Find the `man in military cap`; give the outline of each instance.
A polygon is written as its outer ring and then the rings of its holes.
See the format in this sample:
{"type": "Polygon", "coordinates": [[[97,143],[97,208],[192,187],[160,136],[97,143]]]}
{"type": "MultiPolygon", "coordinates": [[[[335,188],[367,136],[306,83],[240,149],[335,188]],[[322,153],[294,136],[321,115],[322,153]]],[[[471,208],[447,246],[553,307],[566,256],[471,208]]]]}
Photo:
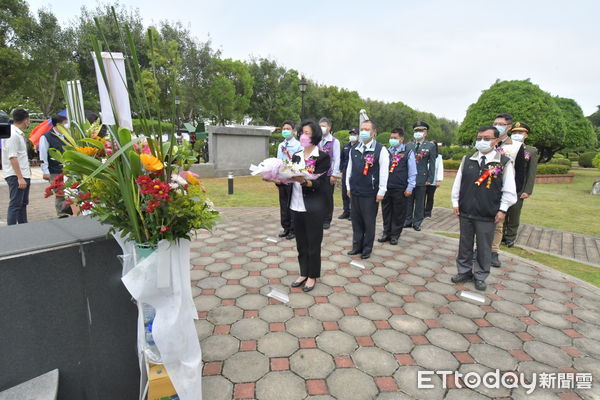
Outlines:
{"type": "Polygon", "coordinates": [[[351,203],[350,199],[347,194],[348,190],[346,183],[346,170],[348,163],[350,151],[358,142],[358,128],[352,128],[349,132],[349,142],[344,145],[341,152],[340,161],[340,170],[342,174],[342,187],[343,213],[337,218],[342,219],[350,219],[350,215],[351,209],[350,205],[351,203]]]}
{"type": "Polygon", "coordinates": [[[511,141],[523,143],[525,164],[525,176],[522,188],[518,195],[518,200],[516,204],[509,208],[504,224],[504,235],[503,239],[508,247],[513,247],[515,243],[520,222],[520,217],[524,200],[528,198],[532,195],[533,189],[535,183],[538,158],[538,153],[537,148],[524,144],[530,132],[530,128],[527,124],[517,121],[511,131],[511,141]]]}
{"type": "Polygon", "coordinates": [[[417,231],[421,231],[421,224],[424,218],[426,186],[433,184],[435,177],[435,165],[437,154],[436,145],[426,139],[430,125],[423,121],[418,121],[413,124],[413,136],[415,140],[406,145],[406,151],[414,153],[417,166],[417,172],[416,185],[411,196],[407,200],[407,214],[404,227],[412,227],[417,231]]]}

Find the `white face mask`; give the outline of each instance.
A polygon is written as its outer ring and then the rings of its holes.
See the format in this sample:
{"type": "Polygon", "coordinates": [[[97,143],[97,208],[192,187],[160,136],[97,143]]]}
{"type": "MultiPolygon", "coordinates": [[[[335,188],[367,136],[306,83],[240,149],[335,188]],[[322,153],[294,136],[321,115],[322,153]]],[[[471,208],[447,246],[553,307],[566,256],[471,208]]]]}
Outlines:
{"type": "Polygon", "coordinates": [[[483,140],[477,140],[475,144],[476,149],[483,153],[487,153],[487,152],[491,151],[492,147],[491,142],[483,140]]]}
{"type": "Polygon", "coordinates": [[[417,140],[419,140],[423,139],[424,135],[424,132],[420,131],[416,131],[413,133],[413,137],[417,140]]]}
{"type": "Polygon", "coordinates": [[[511,135],[511,139],[515,141],[522,142],[524,141],[524,135],[522,134],[515,133],[511,135]]]}
{"type": "Polygon", "coordinates": [[[62,125],[67,129],[71,128],[70,127],[70,123],[68,122],[62,125]]]}
{"type": "Polygon", "coordinates": [[[327,127],[321,126],[322,134],[325,135],[327,134],[327,127]]]}

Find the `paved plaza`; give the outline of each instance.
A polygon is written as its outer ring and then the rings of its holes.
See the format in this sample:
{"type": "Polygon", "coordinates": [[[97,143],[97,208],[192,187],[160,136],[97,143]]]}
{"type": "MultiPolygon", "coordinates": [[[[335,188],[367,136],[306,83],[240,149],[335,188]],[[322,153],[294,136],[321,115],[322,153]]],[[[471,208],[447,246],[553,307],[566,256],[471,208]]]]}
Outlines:
{"type": "Polygon", "coordinates": [[[542,266],[530,264],[503,254],[503,267],[492,271],[484,304],[462,299],[457,293],[462,290],[474,291],[472,283],[453,285],[449,279],[455,272],[456,240],[423,232],[405,231],[398,246],[376,244],[371,259],[363,261],[364,269],[349,265],[352,260],[346,253],[351,245],[351,222],[336,220],[324,236],[322,278],[311,293],[288,287],[298,274],[295,241],[280,240],[276,244],[264,240],[278,233],[278,210],[274,208],[237,208],[223,210],[223,220],[213,232],[200,233],[192,246],[192,283],[199,316],[197,327],[204,358],[204,398],[212,400],[231,399],[292,400],[296,399],[343,400],[380,399],[599,399],[600,392],[600,289],[542,266]],[[417,390],[417,370],[448,370],[464,374],[473,371],[483,374],[496,370],[521,372],[530,380],[533,373],[591,373],[595,381],[591,389],[535,390],[530,396],[522,389],[456,388],[451,378],[445,390],[438,375],[433,380],[435,389],[417,390]],[[266,296],[271,287],[289,293],[290,302],[286,305],[266,296]]]}

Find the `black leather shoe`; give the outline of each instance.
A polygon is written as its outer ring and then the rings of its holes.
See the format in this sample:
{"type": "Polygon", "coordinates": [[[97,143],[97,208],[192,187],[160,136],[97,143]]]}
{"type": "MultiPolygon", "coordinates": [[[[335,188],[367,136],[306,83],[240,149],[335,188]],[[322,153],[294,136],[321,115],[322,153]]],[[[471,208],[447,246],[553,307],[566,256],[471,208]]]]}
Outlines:
{"type": "Polygon", "coordinates": [[[491,262],[491,266],[497,268],[501,267],[501,263],[499,259],[499,254],[496,252],[492,252],[491,262]]]}
{"type": "Polygon", "coordinates": [[[415,231],[421,231],[421,226],[419,225],[414,225],[413,228],[415,231]]]}
{"type": "Polygon", "coordinates": [[[371,257],[371,256],[370,252],[369,254],[363,254],[361,255],[361,259],[367,259],[371,257]]]}
{"type": "Polygon", "coordinates": [[[474,275],[466,273],[468,274],[458,274],[451,277],[451,281],[454,283],[459,283],[471,281],[473,278],[473,276],[474,275]]]}
{"type": "Polygon", "coordinates": [[[514,247],[515,243],[515,241],[513,240],[506,240],[506,246],[510,248],[514,247]]]}
{"type": "Polygon", "coordinates": [[[281,232],[281,234],[280,232],[278,236],[281,238],[286,237],[290,232],[289,230],[285,230],[281,232]]]}
{"type": "Polygon", "coordinates": [[[300,281],[298,281],[292,282],[291,287],[296,288],[301,286],[307,281],[308,277],[300,281]]]}
{"type": "Polygon", "coordinates": [[[351,256],[360,254],[363,252],[360,250],[356,250],[354,249],[348,252],[346,253],[351,256]]]}
{"type": "Polygon", "coordinates": [[[475,280],[474,283],[475,288],[480,291],[485,291],[487,288],[487,284],[482,280],[475,280]]]}
{"type": "Polygon", "coordinates": [[[412,227],[412,223],[406,223],[402,226],[405,228],[409,228],[412,227]]]}
{"type": "Polygon", "coordinates": [[[390,241],[390,237],[388,236],[382,236],[377,240],[379,241],[377,242],[384,243],[388,241],[390,241]]]}
{"type": "Polygon", "coordinates": [[[345,212],[339,216],[338,219],[349,219],[350,215],[350,214],[345,212]]]}
{"type": "Polygon", "coordinates": [[[391,238],[390,240],[390,244],[393,245],[398,245],[398,239],[396,238],[391,238]]]}
{"type": "Polygon", "coordinates": [[[296,239],[295,238],[295,234],[294,232],[290,232],[285,238],[288,240],[296,239]]]}
{"type": "Polygon", "coordinates": [[[315,283],[311,286],[309,286],[305,285],[302,290],[305,292],[309,292],[314,289],[314,288],[316,285],[316,280],[315,283]]]}
{"type": "Polygon", "coordinates": [[[330,228],[330,223],[326,223],[323,225],[323,229],[326,230],[330,228]]]}

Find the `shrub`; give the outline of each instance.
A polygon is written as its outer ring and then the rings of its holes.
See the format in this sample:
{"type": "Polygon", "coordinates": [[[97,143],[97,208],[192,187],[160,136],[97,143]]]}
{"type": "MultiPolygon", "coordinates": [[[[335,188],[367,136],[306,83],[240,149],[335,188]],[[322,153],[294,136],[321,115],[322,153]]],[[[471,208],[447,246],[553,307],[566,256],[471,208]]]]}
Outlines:
{"type": "Polygon", "coordinates": [[[568,159],[563,158],[561,159],[556,159],[556,157],[553,158],[553,159],[548,162],[548,164],[557,165],[564,165],[569,167],[570,169],[572,165],[572,162],[568,159]]]}
{"type": "Polygon", "coordinates": [[[594,158],[592,161],[592,165],[597,168],[600,169],[600,153],[598,153],[594,158]]]}
{"type": "Polygon", "coordinates": [[[572,162],[578,162],[579,158],[579,155],[575,154],[570,156],[569,155],[569,160],[572,162]]]}
{"type": "Polygon", "coordinates": [[[440,147],[439,150],[441,155],[444,160],[462,160],[463,156],[470,155],[474,153],[474,149],[470,148],[466,148],[458,146],[448,146],[450,147],[444,146],[446,147],[440,147]]]}
{"type": "Polygon", "coordinates": [[[563,154],[559,153],[556,153],[553,155],[553,159],[566,159],[566,158],[563,154]]]}
{"type": "Polygon", "coordinates": [[[339,130],[341,131],[334,132],[334,137],[337,138],[342,146],[350,141],[348,140],[349,134],[349,130],[339,130]]]}
{"type": "Polygon", "coordinates": [[[553,175],[566,174],[568,173],[570,168],[569,167],[565,165],[555,164],[551,164],[545,163],[547,164],[539,164],[537,168],[537,174],[540,175],[553,175]]]}
{"type": "MultiPolygon", "coordinates": [[[[177,131],[173,123],[167,122],[161,122],[160,125],[161,129],[161,133],[168,133],[177,131]]],[[[144,132],[141,125],[141,121],[138,119],[133,119],[132,122],[134,132],[144,132]]],[[[147,123],[151,129],[156,129],[159,125],[159,121],[149,120],[147,123]]]]}
{"type": "MultiPolygon", "coordinates": [[[[381,132],[383,133],[379,133],[376,137],[377,142],[385,146],[386,146],[389,144],[389,140],[391,133],[389,132],[381,132]]],[[[407,143],[406,139],[407,139],[405,135],[405,143],[407,143]]]]}
{"type": "Polygon", "coordinates": [[[443,165],[444,163],[444,169],[451,170],[458,170],[459,167],[461,163],[461,160],[444,160],[443,165]]]}
{"type": "Polygon", "coordinates": [[[595,152],[588,152],[581,154],[578,161],[580,167],[589,168],[593,167],[592,160],[595,158],[596,154],[595,152]]]}

